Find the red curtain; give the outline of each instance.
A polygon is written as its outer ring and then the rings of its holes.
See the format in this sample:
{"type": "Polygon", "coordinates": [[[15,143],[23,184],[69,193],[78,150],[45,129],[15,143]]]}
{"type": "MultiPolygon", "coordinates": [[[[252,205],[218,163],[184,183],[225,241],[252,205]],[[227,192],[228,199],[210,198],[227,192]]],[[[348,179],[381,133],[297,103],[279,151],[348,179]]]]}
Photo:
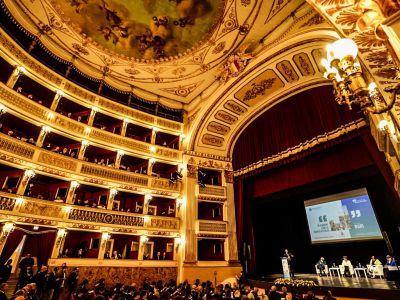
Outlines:
{"type": "Polygon", "coordinates": [[[52,249],[53,248],[56,236],[56,232],[56,231],[38,234],[28,234],[23,251],[23,257],[28,253],[30,253],[32,257],[36,257],[38,266],[39,267],[44,264],[46,264],[48,259],[51,255],[52,249]]]}
{"type": "Polygon", "coordinates": [[[305,91],[294,96],[276,105],[253,121],[243,132],[238,139],[234,147],[233,156],[233,166],[235,170],[245,167],[268,157],[312,139],[318,136],[332,131],[344,125],[363,117],[363,115],[357,110],[350,111],[347,107],[337,105],[333,98],[331,86],[324,86],[305,91]]]}

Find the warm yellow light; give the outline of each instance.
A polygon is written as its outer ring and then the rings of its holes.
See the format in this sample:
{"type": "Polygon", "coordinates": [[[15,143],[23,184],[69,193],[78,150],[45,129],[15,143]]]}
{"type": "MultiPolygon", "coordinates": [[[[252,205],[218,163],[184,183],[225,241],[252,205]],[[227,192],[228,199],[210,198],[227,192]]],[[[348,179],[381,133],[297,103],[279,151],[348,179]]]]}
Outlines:
{"type": "Polygon", "coordinates": [[[91,128],[90,127],[86,127],[85,130],[85,131],[86,134],[90,134],[91,132],[91,128]]]}
{"type": "Polygon", "coordinates": [[[125,123],[129,123],[129,118],[124,118],[123,122],[125,123]]]}
{"type": "Polygon", "coordinates": [[[89,144],[90,143],[86,140],[82,140],[82,142],[81,142],[84,147],[87,147],[89,144]]]}
{"type": "Polygon", "coordinates": [[[29,170],[25,170],[24,175],[26,177],[27,177],[31,178],[35,176],[35,172],[33,170],[27,169],[29,170]]]}
{"type": "Polygon", "coordinates": [[[7,111],[6,105],[5,107],[3,104],[0,104],[0,113],[6,113],[7,111]]]}
{"type": "Polygon", "coordinates": [[[184,239],[180,237],[176,237],[175,240],[175,242],[176,246],[180,246],[184,244],[184,239]]]}
{"type": "Polygon", "coordinates": [[[159,130],[159,128],[155,127],[153,127],[153,131],[156,132],[160,131],[159,130]]]}
{"type": "Polygon", "coordinates": [[[48,121],[49,120],[53,119],[54,115],[52,112],[48,112],[47,117],[48,117],[48,121]]]}
{"type": "Polygon", "coordinates": [[[150,239],[146,236],[144,235],[140,237],[140,238],[142,242],[143,243],[147,243],[149,240],[150,239]]]}
{"type": "Polygon", "coordinates": [[[21,66],[18,66],[17,68],[17,72],[21,74],[27,73],[26,72],[26,71],[25,67],[21,66]]]}
{"type": "Polygon", "coordinates": [[[183,205],[184,203],[184,199],[182,198],[177,198],[176,201],[176,205],[179,207],[183,205]]]}
{"type": "Polygon", "coordinates": [[[65,93],[61,90],[57,89],[56,92],[56,94],[60,97],[62,97],[64,94],[65,93]]]}
{"type": "Polygon", "coordinates": [[[109,240],[110,238],[110,234],[107,232],[103,232],[102,235],[102,240],[109,240]]]}
{"type": "Polygon", "coordinates": [[[99,108],[95,106],[94,107],[93,105],[92,110],[95,112],[99,111],[99,108]]]}
{"type": "Polygon", "coordinates": [[[124,150],[118,150],[117,153],[117,155],[121,157],[122,156],[125,154],[124,150]]]}
{"type": "Polygon", "coordinates": [[[74,189],[78,188],[80,184],[78,183],[80,182],[75,181],[71,181],[71,184],[70,184],[73,189],[74,187],[74,189]]]}
{"type": "Polygon", "coordinates": [[[150,146],[150,152],[154,152],[153,153],[156,151],[156,147],[154,146],[150,146]]]}
{"type": "Polygon", "coordinates": [[[156,161],[156,159],[154,158],[150,158],[149,160],[150,164],[154,164],[156,161]]]}
{"type": "Polygon", "coordinates": [[[71,206],[66,206],[63,208],[66,213],[67,213],[71,212],[72,208],[71,206]]]}
{"type": "Polygon", "coordinates": [[[16,198],[16,204],[19,205],[23,203],[24,203],[24,199],[20,197],[16,198]]]}
{"type": "Polygon", "coordinates": [[[378,125],[378,128],[381,130],[387,129],[386,128],[388,125],[388,121],[384,119],[380,121],[378,125]]]}
{"type": "Polygon", "coordinates": [[[152,195],[146,194],[144,198],[146,202],[150,202],[152,199],[152,195]]]}
{"type": "Polygon", "coordinates": [[[3,231],[7,232],[11,232],[14,228],[14,224],[12,223],[5,223],[3,227],[3,231]]]}
{"type": "Polygon", "coordinates": [[[58,229],[57,236],[60,237],[64,237],[66,234],[67,233],[65,229],[61,228],[62,229],[58,229]]]}
{"type": "Polygon", "coordinates": [[[371,93],[372,92],[377,88],[377,86],[375,82],[371,82],[368,87],[368,89],[371,93]]]}
{"type": "Polygon", "coordinates": [[[347,56],[352,56],[354,60],[357,56],[358,50],[358,48],[354,41],[350,39],[344,38],[346,39],[341,39],[336,41],[331,45],[334,58],[335,58],[340,60],[347,56]]]}
{"type": "Polygon", "coordinates": [[[44,133],[49,133],[51,131],[51,127],[47,126],[44,126],[43,125],[42,130],[44,133]]]}
{"type": "Polygon", "coordinates": [[[118,195],[118,190],[114,188],[111,188],[110,191],[110,195],[115,196],[117,193],[118,195]]]}

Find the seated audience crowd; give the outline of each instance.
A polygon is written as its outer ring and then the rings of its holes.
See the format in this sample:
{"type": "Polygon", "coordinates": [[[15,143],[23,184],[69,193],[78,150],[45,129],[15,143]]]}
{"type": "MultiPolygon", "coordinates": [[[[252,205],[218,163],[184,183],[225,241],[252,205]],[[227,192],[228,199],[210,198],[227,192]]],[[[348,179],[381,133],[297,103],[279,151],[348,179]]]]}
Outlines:
{"type": "MultiPolygon", "coordinates": [[[[226,299],[243,300],[281,300],[302,299],[313,300],[317,299],[334,300],[330,291],[325,291],[323,298],[317,298],[312,290],[308,291],[304,296],[302,292],[284,287],[279,289],[274,285],[267,290],[247,285],[242,275],[236,283],[219,284],[215,287],[211,281],[201,282],[198,278],[192,285],[187,281],[177,284],[174,280],[151,282],[146,278],[140,284],[134,283],[127,285],[117,283],[107,289],[107,283],[105,278],[99,279],[95,285],[89,286],[88,278],[80,278],[79,267],[69,268],[65,263],[58,267],[42,266],[36,274],[32,273],[33,259],[28,255],[19,264],[20,273],[18,282],[12,299],[19,300],[27,299],[32,300],[41,299],[48,300],[95,299],[99,300],[106,299],[120,300],[129,299],[142,300],[146,299],[155,300],[181,300],[185,299],[198,300],[222,300],[226,299]]],[[[0,299],[7,299],[6,294],[8,287],[7,283],[8,278],[0,274],[0,299]]]]}

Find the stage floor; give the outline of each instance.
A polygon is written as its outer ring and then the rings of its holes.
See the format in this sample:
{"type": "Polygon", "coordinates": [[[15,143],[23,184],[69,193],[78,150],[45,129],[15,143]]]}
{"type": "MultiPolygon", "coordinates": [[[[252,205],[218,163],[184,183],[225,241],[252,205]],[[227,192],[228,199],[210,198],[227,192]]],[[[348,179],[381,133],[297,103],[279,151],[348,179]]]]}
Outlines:
{"type": "MultiPolygon", "coordinates": [[[[318,284],[318,287],[314,289],[316,293],[322,294],[326,290],[330,290],[337,296],[358,297],[356,298],[399,300],[400,298],[400,290],[394,284],[394,282],[379,278],[351,277],[321,277],[315,274],[295,274],[295,279],[311,280],[318,284]]],[[[282,274],[271,274],[271,275],[250,279],[250,283],[255,286],[261,288],[270,288],[276,278],[282,278],[282,274]]]]}

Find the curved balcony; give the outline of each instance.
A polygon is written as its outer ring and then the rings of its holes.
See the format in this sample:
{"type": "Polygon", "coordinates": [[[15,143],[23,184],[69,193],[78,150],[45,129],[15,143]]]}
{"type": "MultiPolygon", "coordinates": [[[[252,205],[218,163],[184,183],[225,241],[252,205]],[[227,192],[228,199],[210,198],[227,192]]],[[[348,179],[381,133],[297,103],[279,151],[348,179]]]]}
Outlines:
{"type": "Polygon", "coordinates": [[[222,200],[226,199],[226,188],[222,186],[206,185],[203,187],[199,187],[199,195],[205,195],[209,197],[211,196],[221,198],[222,200]]]}
{"type": "Polygon", "coordinates": [[[59,203],[22,196],[0,192],[0,210],[3,215],[13,216],[15,220],[19,222],[38,223],[50,226],[62,226],[68,228],[77,228],[94,230],[98,230],[103,226],[111,227],[112,231],[117,233],[119,232],[136,233],[143,230],[155,235],[154,230],[162,235],[174,235],[179,233],[180,221],[178,218],[145,215],[125,212],[118,212],[110,210],[77,206],[73,205],[69,206],[65,204],[59,203]]]}
{"type": "Polygon", "coordinates": [[[142,124],[148,127],[153,127],[155,126],[167,132],[173,132],[178,135],[183,132],[183,124],[178,122],[162,118],[137,110],[122,104],[120,104],[91,92],[68,80],[48,68],[30,56],[1,29],[0,30],[0,44],[2,48],[13,61],[15,61],[17,65],[23,66],[38,78],[40,78],[46,82],[46,86],[53,90],[62,89],[69,95],[90,107],[94,105],[114,115],[119,115],[120,119],[127,117],[132,118],[138,125],[142,124]]]}
{"type": "Polygon", "coordinates": [[[47,125],[62,132],[72,135],[76,138],[82,140],[87,140],[101,145],[106,148],[111,148],[123,150],[129,155],[153,157],[161,160],[178,162],[182,160],[182,151],[150,144],[114,134],[97,128],[88,126],[84,124],[57,113],[35,102],[12,90],[3,84],[0,84],[0,96],[2,103],[10,109],[16,114],[28,120],[33,120],[40,124],[47,125]],[[154,146],[155,152],[151,151],[154,146]]]}
{"type": "Polygon", "coordinates": [[[33,167],[41,172],[74,179],[107,186],[111,185],[126,190],[149,189],[153,189],[175,193],[180,193],[181,189],[181,182],[171,184],[169,180],[140,174],[99,165],[68,157],[34,146],[3,134],[0,134],[0,159],[21,167],[33,167]]]}

